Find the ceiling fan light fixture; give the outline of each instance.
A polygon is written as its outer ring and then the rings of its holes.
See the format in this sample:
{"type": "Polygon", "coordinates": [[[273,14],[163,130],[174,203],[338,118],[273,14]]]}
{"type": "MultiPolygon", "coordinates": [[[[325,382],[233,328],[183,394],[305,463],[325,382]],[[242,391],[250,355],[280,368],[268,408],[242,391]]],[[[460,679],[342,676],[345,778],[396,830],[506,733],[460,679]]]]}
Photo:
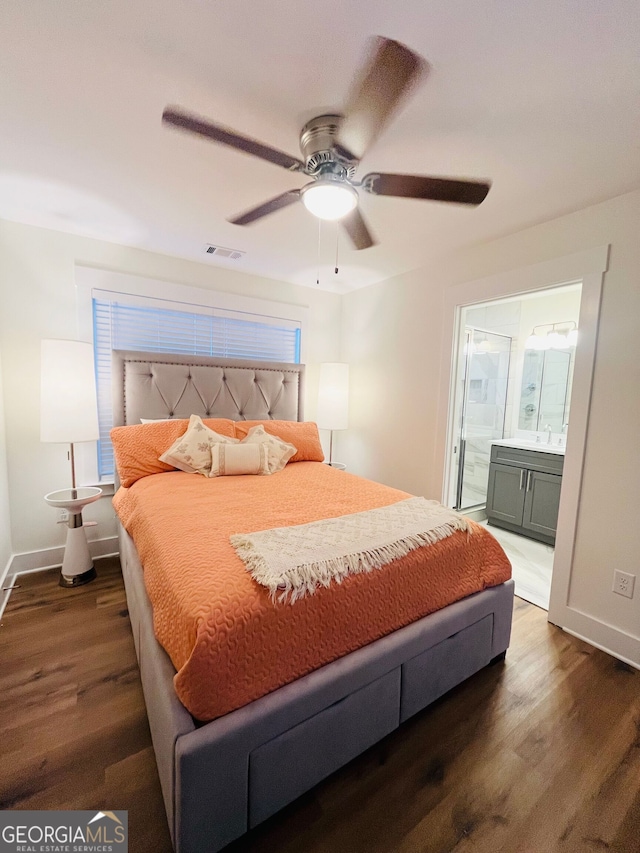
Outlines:
{"type": "Polygon", "coordinates": [[[339,220],[356,208],[358,201],[358,195],[355,189],[345,182],[325,179],[317,181],[304,187],[301,192],[303,204],[312,214],[321,219],[328,220],[339,220]]]}

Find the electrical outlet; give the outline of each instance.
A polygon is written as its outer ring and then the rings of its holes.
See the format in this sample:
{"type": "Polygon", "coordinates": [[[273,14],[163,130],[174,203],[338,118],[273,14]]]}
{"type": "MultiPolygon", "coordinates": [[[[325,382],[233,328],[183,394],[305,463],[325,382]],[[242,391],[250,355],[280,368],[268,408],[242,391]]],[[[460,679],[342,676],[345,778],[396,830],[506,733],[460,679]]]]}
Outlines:
{"type": "Polygon", "coordinates": [[[628,598],[633,598],[635,581],[636,576],[631,574],[616,570],[614,573],[613,592],[628,598]]]}
{"type": "Polygon", "coordinates": [[[68,522],[69,518],[69,510],[62,508],[58,509],[58,516],[57,523],[64,523],[68,522]]]}

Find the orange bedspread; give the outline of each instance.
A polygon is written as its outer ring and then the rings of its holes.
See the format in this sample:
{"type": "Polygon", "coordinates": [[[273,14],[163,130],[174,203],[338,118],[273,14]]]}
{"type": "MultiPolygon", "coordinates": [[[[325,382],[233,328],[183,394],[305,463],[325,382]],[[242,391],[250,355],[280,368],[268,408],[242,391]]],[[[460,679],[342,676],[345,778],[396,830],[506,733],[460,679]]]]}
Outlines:
{"type": "Polygon", "coordinates": [[[474,524],[471,536],[461,532],[414,552],[366,575],[355,575],[292,604],[272,602],[267,590],[254,581],[228,541],[231,534],[302,523],[388,505],[409,495],[316,462],[299,462],[274,475],[208,478],[179,472],[147,476],[117,493],[113,502],[121,522],[133,538],[144,569],[144,580],[153,607],[155,634],[176,666],[175,689],[181,701],[197,720],[211,720],[237,708],[325,664],[472,593],[508,580],[511,567],[498,542],[483,528],[474,524]]]}

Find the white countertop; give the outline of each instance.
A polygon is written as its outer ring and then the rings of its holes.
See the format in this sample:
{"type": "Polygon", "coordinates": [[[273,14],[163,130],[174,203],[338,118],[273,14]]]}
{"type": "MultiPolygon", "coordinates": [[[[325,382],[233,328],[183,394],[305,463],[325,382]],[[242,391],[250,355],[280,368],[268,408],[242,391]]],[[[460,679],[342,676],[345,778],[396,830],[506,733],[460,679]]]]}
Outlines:
{"type": "Polygon", "coordinates": [[[492,440],[490,444],[521,449],[529,451],[533,451],[557,454],[558,455],[564,455],[566,448],[564,445],[552,444],[548,444],[544,439],[539,442],[515,438],[510,439],[504,439],[492,440]]]}

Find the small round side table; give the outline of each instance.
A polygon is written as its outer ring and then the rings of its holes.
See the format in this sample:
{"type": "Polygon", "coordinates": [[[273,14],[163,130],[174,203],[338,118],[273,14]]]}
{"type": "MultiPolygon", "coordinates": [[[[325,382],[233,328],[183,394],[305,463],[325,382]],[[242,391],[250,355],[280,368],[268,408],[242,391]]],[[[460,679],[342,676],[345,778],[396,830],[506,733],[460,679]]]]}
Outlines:
{"type": "Polygon", "coordinates": [[[64,556],[59,583],[61,587],[75,587],[88,583],[96,577],[96,573],[89,550],[82,518],[82,511],[85,506],[99,499],[102,494],[102,489],[95,487],[61,489],[48,494],[43,498],[50,506],[60,509],[66,509],[69,514],[67,536],[64,556]]]}

